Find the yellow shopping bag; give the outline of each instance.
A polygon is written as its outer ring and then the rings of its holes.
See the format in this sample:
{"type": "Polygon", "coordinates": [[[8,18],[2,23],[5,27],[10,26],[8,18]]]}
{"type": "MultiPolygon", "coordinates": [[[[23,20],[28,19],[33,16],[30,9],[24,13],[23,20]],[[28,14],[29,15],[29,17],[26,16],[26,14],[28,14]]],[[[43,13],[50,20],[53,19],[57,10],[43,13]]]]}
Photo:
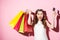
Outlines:
{"type": "Polygon", "coordinates": [[[24,12],[22,11],[21,11],[10,21],[9,25],[13,28],[14,28],[20,17],[21,17],[24,12]]]}

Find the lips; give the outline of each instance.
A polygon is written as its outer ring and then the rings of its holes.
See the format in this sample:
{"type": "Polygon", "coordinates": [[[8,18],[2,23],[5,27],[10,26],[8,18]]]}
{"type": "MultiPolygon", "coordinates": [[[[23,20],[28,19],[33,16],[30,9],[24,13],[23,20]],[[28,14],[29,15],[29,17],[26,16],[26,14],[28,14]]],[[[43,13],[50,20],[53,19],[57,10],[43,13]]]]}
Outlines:
{"type": "Polygon", "coordinates": [[[38,18],[43,18],[41,16],[38,18]]]}

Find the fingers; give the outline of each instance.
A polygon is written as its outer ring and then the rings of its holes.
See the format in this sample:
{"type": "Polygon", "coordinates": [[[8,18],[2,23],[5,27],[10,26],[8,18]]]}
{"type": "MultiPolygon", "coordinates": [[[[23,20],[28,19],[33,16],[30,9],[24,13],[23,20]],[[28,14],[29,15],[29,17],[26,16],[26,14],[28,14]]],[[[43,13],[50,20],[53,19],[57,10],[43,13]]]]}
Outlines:
{"type": "Polygon", "coordinates": [[[53,11],[55,11],[55,8],[53,8],[53,11]]]}
{"type": "Polygon", "coordinates": [[[31,13],[32,11],[28,9],[26,9],[26,13],[32,14],[31,13]]]}
{"type": "Polygon", "coordinates": [[[53,8],[53,15],[54,17],[57,16],[56,10],[57,9],[53,8]]]}

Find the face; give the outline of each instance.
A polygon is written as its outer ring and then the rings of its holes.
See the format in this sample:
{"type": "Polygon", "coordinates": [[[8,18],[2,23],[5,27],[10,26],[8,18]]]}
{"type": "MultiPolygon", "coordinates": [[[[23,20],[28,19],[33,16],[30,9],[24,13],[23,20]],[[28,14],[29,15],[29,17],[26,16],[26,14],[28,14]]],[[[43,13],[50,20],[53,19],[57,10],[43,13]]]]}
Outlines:
{"type": "Polygon", "coordinates": [[[37,16],[38,20],[42,20],[43,16],[43,12],[42,11],[38,11],[37,14],[37,16]]]}

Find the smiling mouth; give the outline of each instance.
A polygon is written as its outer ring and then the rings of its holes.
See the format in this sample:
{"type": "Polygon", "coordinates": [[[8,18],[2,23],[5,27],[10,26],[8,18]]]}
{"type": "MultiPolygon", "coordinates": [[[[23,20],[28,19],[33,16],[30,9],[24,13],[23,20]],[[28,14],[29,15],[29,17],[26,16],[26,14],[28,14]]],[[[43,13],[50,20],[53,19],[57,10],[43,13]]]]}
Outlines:
{"type": "Polygon", "coordinates": [[[39,17],[40,20],[42,20],[42,17],[39,17]]]}

